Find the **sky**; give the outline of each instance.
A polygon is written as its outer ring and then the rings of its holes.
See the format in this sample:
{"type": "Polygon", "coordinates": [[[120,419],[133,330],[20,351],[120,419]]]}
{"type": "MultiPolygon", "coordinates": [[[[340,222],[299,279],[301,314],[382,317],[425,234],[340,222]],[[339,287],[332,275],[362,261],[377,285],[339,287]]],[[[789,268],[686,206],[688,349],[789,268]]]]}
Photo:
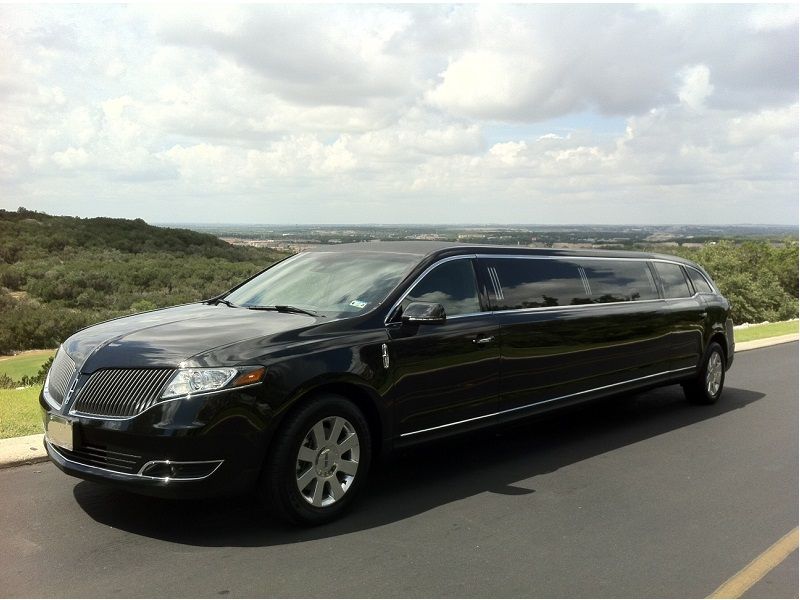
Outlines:
{"type": "Polygon", "coordinates": [[[0,209],[26,208],[56,214],[142,218],[150,222],[240,223],[711,224],[798,224],[798,5],[488,5],[208,5],[96,5],[0,5],[0,209]]]}

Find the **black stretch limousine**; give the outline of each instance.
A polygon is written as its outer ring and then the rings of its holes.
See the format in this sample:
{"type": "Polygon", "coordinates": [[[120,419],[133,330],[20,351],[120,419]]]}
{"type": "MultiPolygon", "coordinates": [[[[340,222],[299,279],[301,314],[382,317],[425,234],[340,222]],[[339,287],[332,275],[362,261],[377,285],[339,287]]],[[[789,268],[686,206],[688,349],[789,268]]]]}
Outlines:
{"type": "Polygon", "coordinates": [[[313,524],[335,519],[349,506],[363,485],[373,457],[392,448],[523,417],[612,394],[657,385],[681,383],[689,399],[703,404],[717,401],[735,352],[728,304],[703,269],[686,260],[664,255],[403,242],[342,245],[303,252],[276,264],[228,292],[211,300],[120,318],[84,329],[62,343],[40,396],[48,454],[65,473],[87,479],[111,482],[135,491],[168,496],[193,496],[256,490],[270,510],[294,522],[313,524]]]}

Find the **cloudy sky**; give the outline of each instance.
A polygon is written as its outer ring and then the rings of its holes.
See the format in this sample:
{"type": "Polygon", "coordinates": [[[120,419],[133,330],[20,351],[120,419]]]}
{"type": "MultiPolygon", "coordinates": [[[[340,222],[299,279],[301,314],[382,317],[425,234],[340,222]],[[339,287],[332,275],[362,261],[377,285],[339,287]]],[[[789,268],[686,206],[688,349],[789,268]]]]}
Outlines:
{"type": "Polygon", "coordinates": [[[798,223],[798,12],[795,5],[697,5],[678,7],[615,5],[474,5],[178,6],[167,8],[150,5],[0,6],[0,208],[24,207],[59,214],[141,217],[151,222],[365,223],[798,223]]]}

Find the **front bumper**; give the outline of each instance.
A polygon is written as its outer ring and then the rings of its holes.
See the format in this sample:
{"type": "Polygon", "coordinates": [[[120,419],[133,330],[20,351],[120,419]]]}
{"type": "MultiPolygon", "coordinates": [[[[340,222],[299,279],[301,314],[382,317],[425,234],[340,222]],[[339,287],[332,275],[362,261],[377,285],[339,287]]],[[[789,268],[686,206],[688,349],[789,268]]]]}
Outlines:
{"type": "Polygon", "coordinates": [[[258,478],[266,449],[270,418],[269,412],[258,399],[259,386],[245,390],[226,392],[188,400],[177,400],[157,405],[135,417],[121,420],[70,414],[67,408],[58,410],[48,404],[43,395],[39,399],[44,422],[49,414],[70,422],[73,433],[71,450],[45,438],[45,448],[52,462],[65,473],[82,479],[105,482],[139,493],[167,497],[204,497],[241,493],[253,487],[258,478]]]}

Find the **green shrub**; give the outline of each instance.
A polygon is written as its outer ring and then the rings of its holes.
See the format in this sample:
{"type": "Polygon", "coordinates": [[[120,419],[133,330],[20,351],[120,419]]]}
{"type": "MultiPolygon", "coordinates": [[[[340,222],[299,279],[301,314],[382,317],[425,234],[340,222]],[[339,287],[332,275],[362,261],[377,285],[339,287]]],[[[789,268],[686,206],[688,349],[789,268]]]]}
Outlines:
{"type": "Polygon", "coordinates": [[[53,347],[80,328],[117,316],[200,300],[218,294],[286,255],[269,249],[232,246],[214,236],[186,230],[153,227],[140,220],[58,217],[21,209],[15,212],[0,210],[0,353],[28,349],[53,347]],[[24,297],[16,300],[6,290],[25,292],[24,297]]]}

